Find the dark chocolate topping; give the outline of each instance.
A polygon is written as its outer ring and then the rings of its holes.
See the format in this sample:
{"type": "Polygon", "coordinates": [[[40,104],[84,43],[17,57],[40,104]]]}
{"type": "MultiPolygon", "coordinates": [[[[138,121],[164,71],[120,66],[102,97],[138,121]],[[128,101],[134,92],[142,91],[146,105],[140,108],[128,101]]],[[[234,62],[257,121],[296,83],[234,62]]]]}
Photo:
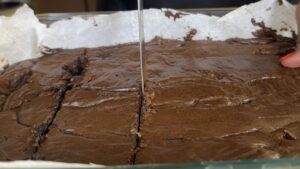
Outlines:
{"type": "Polygon", "coordinates": [[[176,163],[221,160],[274,158],[293,157],[299,155],[300,138],[300,70],[283,68],[278,62],[279,56],[295,49],[295,40],[275,37],[272,31],[258,39],[217,41],[182,41],[156,39],[146,45],[147,77],[146,96],[142,97],[140,91],[140,83],[138,45],[131,44],[95,49],[58,50],[54,53],[35,60],[18,63],[6,69],[0,76],[0,160],[11,160],[33,159],[83,163],[91,163],[111,165],[154,163],[176,163]]]}

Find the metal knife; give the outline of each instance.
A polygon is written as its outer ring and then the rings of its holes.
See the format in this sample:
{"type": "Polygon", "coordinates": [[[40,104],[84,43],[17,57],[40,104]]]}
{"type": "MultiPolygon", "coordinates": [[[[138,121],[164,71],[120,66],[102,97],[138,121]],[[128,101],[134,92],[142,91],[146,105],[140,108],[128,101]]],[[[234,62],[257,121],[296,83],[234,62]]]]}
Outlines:
{"type": "Polygon", "coordinates": [[[143,0],[138,0],[138,17],[139,35],[139,45],[140,63],[141,76],[142,86],[142,93],[144,96],[145,92],[146,78],[145,76],[146,74],[145,69],[146,71],[145,56],[144,57],[145,49],[145,45],[144,28],[144,24],[143,7],[143,0]]]}

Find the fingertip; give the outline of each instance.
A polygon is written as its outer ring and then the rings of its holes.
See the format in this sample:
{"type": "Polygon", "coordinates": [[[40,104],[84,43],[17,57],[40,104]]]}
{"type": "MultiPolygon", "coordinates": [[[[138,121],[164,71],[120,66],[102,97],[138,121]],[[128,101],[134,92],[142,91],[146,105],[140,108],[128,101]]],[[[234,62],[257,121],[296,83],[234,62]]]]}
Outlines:
{"type": "Polygon", "coordinates": [[[288,59],[284,58],[283,57],[280,61],[282,66],[289,68],[290,68],[290,64],[288,59]]]}
{"type": "Polygon", "coordinates": [[[300,55],[299,57],[298,53],[291,53],[281,58],[280,61],[283,66],[289,68],[299,68],[300,66],[300,55]]]}
{"type": "Polygon", "coordinates": [[[295,54],[295,52],[291,52],[293,53],[290,53],[280,58],[279,60],[282,62],[287,59],[291,57],[295,54]]]}

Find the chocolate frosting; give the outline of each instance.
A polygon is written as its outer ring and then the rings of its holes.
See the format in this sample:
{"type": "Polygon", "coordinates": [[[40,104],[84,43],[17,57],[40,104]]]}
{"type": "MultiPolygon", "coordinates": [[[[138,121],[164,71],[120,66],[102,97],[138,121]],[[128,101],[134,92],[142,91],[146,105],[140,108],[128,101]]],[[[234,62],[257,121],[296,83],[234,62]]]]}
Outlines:
{"type": "Polygon", "coordinates": [[[280,55],[295,49],[295,41],[290,39],[261,37],[260,39],[233,39],[226,41],[186,41],[166,40],[158,38],[146,44],[147,79],[145,96],[141,96],[138,44],[130,44],[101,48],[90,49],[58,50],[41,58],[22,62],[11,66],[0,74],[0,160],[6,161],[27,159],[112,165],[131,164],[200,162],[204,161],[293,157],[299,155],[300,119],[300,70],[283,68],[278,61],[280,55]]]}

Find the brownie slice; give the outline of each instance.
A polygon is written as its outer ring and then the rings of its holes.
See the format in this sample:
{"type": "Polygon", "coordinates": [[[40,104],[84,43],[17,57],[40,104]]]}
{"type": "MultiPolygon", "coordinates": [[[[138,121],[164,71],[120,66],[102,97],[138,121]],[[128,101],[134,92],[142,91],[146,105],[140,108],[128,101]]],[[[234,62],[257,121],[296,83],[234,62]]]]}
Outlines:
{"type": "Polygon", "coordinates": [[[134,160],[135,150],[137,142],[138,115],[141,107],[139,67],[138,45],[122,45],[122,46],[93,49],[88,49],[86,53],[88,60],[82,78],[74,80],[72,89],[66,93],[62,106],[55,119],[53,125],[44,143],[39,150],[39,156],[45,160],[50,160],[68,162],[92,163],[110,165],[131,164],[134,160]]]}
{"type": "MultiPolygon", "coordinates": [[[[3,72],[0,78],[1,94],[1,109],[0,116],[1,120],[0,127],[0,132],[1,142],[0,144],[1,160],[11,160],[36,159],[35,154],[42,141],[42,138],[44,133],[37,138],[36,134],[41,127],[46,123],[50,125],[52,116],[55,116],[56,107],[59,106],[58,100],[60,99],[61,95],[59,92],[66,82],[65,77],[65,70],[63,70],[63,66],[71,62],[81,55],[81,50],[75,50],[71,51],[58,51],[58,53],[50,56],[46,56],[40,59],[22,62],[12,66],[3,72]]],[[[48,126],[44,126],[44,130],[47,130],[48,126]]]]}
{"type": "Polygon", "coordinates": [[[146,101],[146,110],[143,114],[141,126],[141,141],[136,163],[172,163],[195,162],[217,160],[232,160],[287,157],[295,155],[299,155],[296,129],[288,129],[289,135],[282,131],[300,120],[300,88],[299,71],[286,69],[280,66],[278,62],[278,54],[290,45],[285,42],[272,42],[261,40],[240,40],[221,42],[202,41],[198,42],[184,42],[158,39],[147,46],[147,59],[148,77],[146,101]],[[290,141],[286,141],[285,137],[290,137],[290,141]],[[284,147],[290,148],[284,151],[284,147]]]}

